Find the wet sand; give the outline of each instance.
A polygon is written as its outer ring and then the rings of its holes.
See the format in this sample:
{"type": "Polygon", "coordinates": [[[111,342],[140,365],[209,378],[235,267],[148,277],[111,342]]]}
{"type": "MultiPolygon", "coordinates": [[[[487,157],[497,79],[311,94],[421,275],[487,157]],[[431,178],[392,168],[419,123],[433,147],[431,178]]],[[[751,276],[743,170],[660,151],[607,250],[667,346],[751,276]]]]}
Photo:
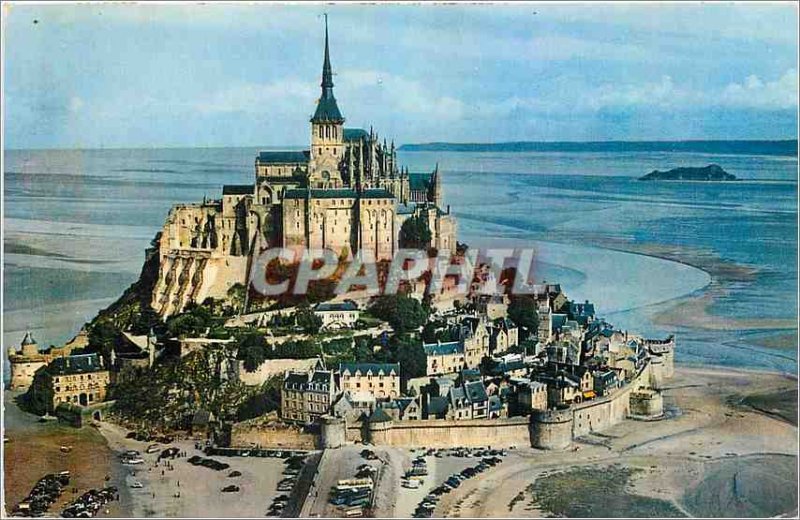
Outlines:
{"type": "Polygon", "coordinates": [[[5,494],[5,513],[10,513],[16,505],[27,496],[36,482],[47,474],[67,470],[71,472],[70,485],[49,511],[54,514],[59,514],[64,505],[90,489],[114,485],[121,489],[121,502],[112,502],[97,516],[127,516],[128,505],[118,479],[119,475],[112,452],[101,434],[93,427],[78,429],[52,422],[39,423],[37,416],[21,411],[13,400],[20,393],[4,391],[4,434],[11,440],[4,444],[3,462],[5,494]],[[68,446],[72,448],[69,453],[63,453],[60,446],[68,446]],[[72,488],[77,488],[77,493],[72,493],[72,488]]]}
{"type": "MultiPolygon", "coordinates": [[[[757,394],[781,395],[791,400],[790,390],[796,386],[796,380],[775,374],[729,370],[679,368],[665,390],[665,404],[673,417],[655,422],[625,421],[605,431],[575,441],[576,451],[551,452],[529,449],[514,450],[503,464],[487,472],[479,479],[471,479],[443,498],[435,512],[436,517],[539,517],[551,515],[549,511],[542,511],[529,489],[537,478],[575,468],[595,468],[595,474],[601,475],[604,468],[616,464],[637,470],[625,492],[664,501],[686,516],[774,516],[794,512],[797,501],[796,472],[797,426],[737,402],[742,395],[757,394]]],[[[619,514],[637,516],[637,510],[625,510],[619,514]]]]}
{"type": "Polygon", "coordinates": [[[679,299],[672,305],[655,315],[653,319],[654,323],[664,326],[681,327],[688,327],[711,330],[751,330],[796,329],[797,321],[790,319],[774,319],[764,318],[738,319],[712,314],[710,309],[714,302],[724,293],[724,289],[715,284],[706,291],[698,295],[693,295],[679,299]]]}

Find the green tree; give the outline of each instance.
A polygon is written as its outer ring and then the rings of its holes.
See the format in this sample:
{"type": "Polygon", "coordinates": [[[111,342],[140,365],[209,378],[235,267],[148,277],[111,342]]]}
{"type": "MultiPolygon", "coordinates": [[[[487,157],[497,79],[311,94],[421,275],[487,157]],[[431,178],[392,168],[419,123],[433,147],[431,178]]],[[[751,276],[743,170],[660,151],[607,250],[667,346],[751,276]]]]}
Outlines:
{"type": "Polygon", "coordinates": [[[418,330],[428,321],[429,309],[424,306],[417,300],[405,294],[399,294],[397,295],[385,295],[378,298],[376,300],[370,308],[370,313],[378,318],[388,322],[397,334],[418,330]]]}
{"type": "Polygon", "coordinates": [[[196,337],[205,334],[207,330],[216,324],[212,312],[206,307],[199,305],[190,305],[183,313],[170,317],[167,321],[166,326],[168,333],[174,337],[196,337]]]}
{"type": "Polygon", "coordinates": [[[320,330],[322,326],[322,319],[314,313],[308,304],[300,304],[295,312],[295,319],[298,326],[305,332],[309,334],[317,334],[320,330]]]}
{"type": "Polygon", "coordinates": [[[418,249],[427,249],[430,245],[432,239],[432,235],[426,218],[420,215],[407,218],[402,224],[399,236],[400,247],[418,249]]]}
{"type": "Polygon", "coordinates": [[[246,298],[247,289],[243,283],[236,283],[229,288],[227,292],[227,299],[234,314],[245,310],[244,305],[246,298]]]}
{"type": "Polygon", "coordinates": [[[267,358],[267,343],[262,333],[254,331],[243,335],[238,342],[238,351],[237,355],[238,359],[243,360],[244,369],[249,372],[255,371],[267,358]]]}
{"type": "Polygon", "coordinates": [[[243,402],[237,411],[237,421],[243,421],[264,415],[273,411],[279,410],[281,401],[281,390],[283,379],[283,375],[277,375],[266,381],[255,393],[251,393],[243,402]]]}
{"type": "Polygon", "coordinates": [[[403,334],[392,337],[391,346],[394,360],[401,364],[401,372],[404,379],[408,379],[425,376],[427,371],[427,359],[420,341],[410,334],[403,334]]]}
{"type": "Polygon", "coordinates": [[[88,352],[97,352],[107,361],[109,360],[111,351],[116,345],[121,333],[115,325],[110,320],[100,319],[91,325],[88,336],[88,352]]]}
{"type": "Polygon", "coordinates": [[[538,331],[538,320],[537,305],[535,299],[528,295],[516,295],[512,297],[508,310],[508,317],[521,328],[525,333],[525,337],[534,334],[538,331]]]}

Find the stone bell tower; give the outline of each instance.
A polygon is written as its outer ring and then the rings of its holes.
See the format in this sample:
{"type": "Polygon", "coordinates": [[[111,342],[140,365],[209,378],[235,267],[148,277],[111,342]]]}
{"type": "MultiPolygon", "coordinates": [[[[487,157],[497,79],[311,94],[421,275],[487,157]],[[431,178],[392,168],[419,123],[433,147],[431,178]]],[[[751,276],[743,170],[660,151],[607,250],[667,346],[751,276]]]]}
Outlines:
{"type": "Polygon", "coordinates": [[[343,118],[339,110],[333,91],[333,75],[330,62],[327,18],[326,14],[325,19],[325,38],[324,57],[321,86],[321,96],[318,100],[316,110],[311,120],[311,158],[309,172],[309,188],[341,188],[343,184],[339,166],[344,156],[343,118]]]}

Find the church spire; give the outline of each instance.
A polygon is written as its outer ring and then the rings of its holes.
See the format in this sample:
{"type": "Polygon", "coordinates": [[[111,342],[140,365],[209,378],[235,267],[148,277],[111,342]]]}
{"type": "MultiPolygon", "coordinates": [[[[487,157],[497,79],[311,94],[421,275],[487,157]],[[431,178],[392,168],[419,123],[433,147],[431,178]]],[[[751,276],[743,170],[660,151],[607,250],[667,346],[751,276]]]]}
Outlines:
{"type": "Polygon", "coordinates": [[[327,21],[327,14],[325,14],[325,35],[324,58],[322,71],[321,88],[321,96],[318,102],[315,113],[311,120],[313,123],[325,122],[342,123],[344,120],[340,112],[333,93],[333,75],[330,60],[329,41],[327,21]]]}
{"type": "Polygon", "coordinates": [[[324,59],[321,84],[323,97],[327,95],[334,96],[332,91],[333,85],[332,70],[330,62],[329,44],[329,40],[327,20],[327,14],[325,14],[325,36],[324,59]]]}

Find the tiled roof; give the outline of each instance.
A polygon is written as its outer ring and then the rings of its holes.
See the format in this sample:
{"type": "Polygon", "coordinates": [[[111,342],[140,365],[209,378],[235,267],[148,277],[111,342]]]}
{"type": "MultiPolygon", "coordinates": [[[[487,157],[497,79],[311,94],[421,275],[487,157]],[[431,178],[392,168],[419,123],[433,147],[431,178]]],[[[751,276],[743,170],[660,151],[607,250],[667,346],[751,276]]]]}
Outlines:
{"type": "Polygon", "coordinates": [[[427,356],[444,355],[459,354],[463,354],[464,350],[464,346],[462,342],[448,342],[446,343],[439,343],[423,344],[423,348],[427,356]]]}
{"type": "Polygon", "coordinates": [[[48,365],[47,370],[51,375],[67,375],[84,373],[88,373],[105,370],[101,363],[101,359],[97,353],[76,355],[63,357],[59,357],[55,359],[48,365]]]}
{"type": "Polygon", "coordinates": [[[257,157],[257,162],[261,164],[290,164],[307,163],[310,159],[310,151],[261,151],[257,157]]]}
{"type": "Polygon", "coordinates": [[[254,193],[254,187],[251,183],[251,185],[223,185],[223,195],[246,195],[254,193]]]}
{"type": "Polygon", "coordinates": [[[359,372],[363,375],[369,373],[377,375],[382,372],[382,373],[388,375],[394,372],[394,374],[399,375],[400,367],[399,363],[340,363],[339,368],[340,375],[346,372],[353,374],[359,372]]]}

